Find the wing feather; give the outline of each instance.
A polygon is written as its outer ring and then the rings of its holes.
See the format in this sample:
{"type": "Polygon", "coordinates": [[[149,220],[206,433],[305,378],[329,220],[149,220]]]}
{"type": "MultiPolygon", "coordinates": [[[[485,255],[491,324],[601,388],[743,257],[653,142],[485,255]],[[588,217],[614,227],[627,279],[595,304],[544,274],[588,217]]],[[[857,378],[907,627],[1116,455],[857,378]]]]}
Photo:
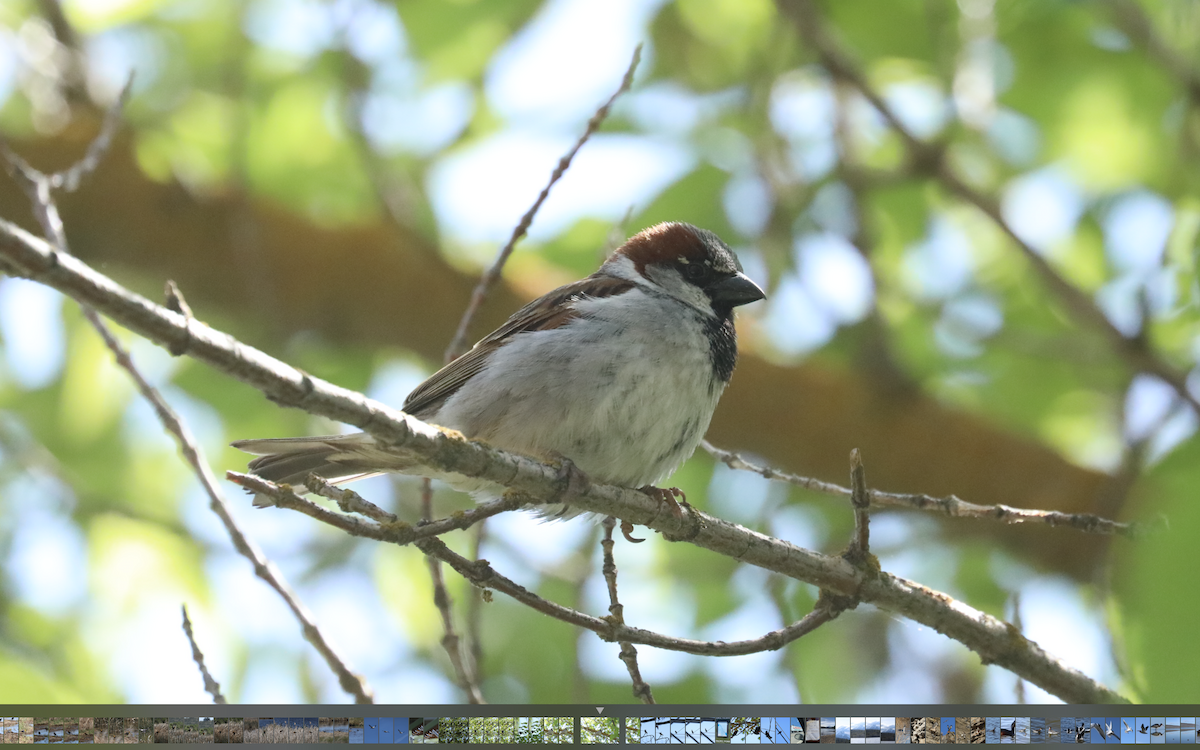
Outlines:
{"type": "Polygon", "coordinates": [[[559,288],[531,302],[512,315],[503,325],[481,340],[469,351],[440,369],[410,393],[402,408],[406,412],[421,419],[428,419],[461,387],[484,368],[491,355],[518,333],[555,329],[564,326],[580,315],[573,303],[582,299],[615,296],[634,288],[634,282],[598,273],[579,281],[559,288]]]}

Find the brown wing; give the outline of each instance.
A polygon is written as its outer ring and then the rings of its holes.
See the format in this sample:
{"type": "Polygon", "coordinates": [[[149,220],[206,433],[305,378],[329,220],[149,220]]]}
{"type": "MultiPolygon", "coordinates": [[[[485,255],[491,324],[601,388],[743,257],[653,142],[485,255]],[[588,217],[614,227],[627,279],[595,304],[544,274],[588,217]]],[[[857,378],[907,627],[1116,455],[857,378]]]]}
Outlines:
{"type": "Polygon", "coordinates": [[[572,303],[585,298],[598,298],[618,295],[634,287],[634,282],[606,275],[594,275],[555,290],[531,302],[516,312],[500,327],[481,340],[470,350],[435,373],[410,393],[402,407],[405,412],[422,419],[429,418],[464,384],[483,369],[489,357],[517,333],[558,328],[579,316],[572,303]]]}

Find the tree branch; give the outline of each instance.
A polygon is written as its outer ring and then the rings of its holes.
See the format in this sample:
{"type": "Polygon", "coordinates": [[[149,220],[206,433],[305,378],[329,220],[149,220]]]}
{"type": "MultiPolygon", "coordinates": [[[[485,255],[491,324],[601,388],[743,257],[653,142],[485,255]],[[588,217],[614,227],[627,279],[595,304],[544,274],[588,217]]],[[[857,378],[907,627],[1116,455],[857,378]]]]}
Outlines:
{"type": "MultiPolygon", "coordinates": [[[[602,573],[606,583],[610,601],[609,610],[611,622],[619,626],[624,626],[624,606],[619,602],[617,586],[617,569],[615,564],[613,531],[616,526],[616,518],[609,516],[602,522],[603,536],[601,543],[603,554],[602,573]]],[[[644,704],[652,705],[656,703],[650,686],[641,676],[636,647],[629,641],[621,641],[619,658],[625,664],[633,685],[633,695],[644,704]]]]}
{"type": "Polygon", "coordinates": [[[592,631],[606,641],[634,643],[664,649],[706,656],[738,656],[779,649],[837,616],[840,605],[834,604],[819,607],[800,621],[756,639],[732,642],[708,642],[669,636],[615,622],[612,617],[597,618],[541,598],[495,571],[487,561],[471,561],[455,553],[439,540],[433,539],[416,543],[424,553],[440,558],[478,587],[500,591],[521,603],[547,615],[592,631]]]}
{"type": "Polygon", "coordinates": [[[869,554],[869,514],[870,498],[865,476],[865,471],[858,448],[852,450],[850,455],[851,471],[851,503],[854,511],[855,529],[847,553],[847,559],[859,565],[863,564],[869,554]]]}
{"type": "MultiPolygon", "coordinates": [[[[1156,525],[1147,523],[1123,523],[1092,514],[1029,509],[998,505],[985,506],[966,502],[953,495],[941,498],[919,493],[893,493],[876,490],[868,490],[872,506],[900,508],[937,513],[948,517],[997,520],[1008,524],[1029,523],[1042,523],[1054,527],[1067,527],[1090,533],[1114,535],[1136,538],[1150,532],[1156,525]]],[[[700,446],[711,455],[732,469],[752,472],[771,480],[781,481],[809,490],[837,497],[852,498],[853,489],[813,478],[791,474],[771,467],[750,462],[737,453],[719,448],[704,440],[700,446]]]]}
{"type": "Polygon", "coordinates": [[[463,658],[463,652],[461,640],[454,625],[451,602],[444,580],[440,563],[435,557],[427,555],[426,559],[429,568],[434,591],[434,605],[442,617],[443,636],[440,642],[449,659],[460,686],[466,693],[471,704],[477,705],[486,703],[482,695],[481,689],[473,673],[469,668],[469,662],[463,658]]]}
{"type": "Polygon", "coordinates": [[[223,705],[227,702],[221,691],[219,683],[212,677],[205,665],[203,653],[196,642],[187,610],[186,604],[181,606],[182,612],[182,625],[192,650],[192,657],[201,673],[206,691],[212,695],[215,704],[223,705]]]}
{"type": "Polygon", "coordinates": [[[421,523],[415,527],[380,509],[352,490],[333,486],[312,474],[306,488],[315,494],[336,500],[345,514],[334,513],[298,494],[290,485],[273,483],[252,474],[228,471],[225,478],[244,488],[250,493],[269,498],[274,506],[299,512],[351,535],[399,545],[408,545],[423,539],[432,538],[456,530],[464,530],[488,518],[503,512],[520,509],[526,504],[520,497],[507,497],[481,504],[473,509],[456,513],[446,518],[421,523]],[[351,513],[363,515],[377,523],[371,523],[355,517],[351,513]]]}
{"type": "MultiPolygon", "coordinates": [[[[166,347],[187,344],[190,356],[262,392],[272,401],[356,426],[373,436],[381,447],[433,470],[492,481],[507,486],[532,502],[564,501],[582,510],[617,517],[704,548],[909,617],[965,644],[985,661],[1005,667],[1067,701],[1086,703],[1126,702],[1122,696],[1053,658],[1033,642],[1014,637],[1005,623],[921,585],[882,572],[869,577],[845,561],[806,550],[697,511],[679,519],[641,491],[593,483],[577,493],[564,493],[557,467],[466,440],[378,402],[309,375],[213,329],[194,322],[129,291],[70,255],[65,255],[11,223],[0,219],[0,255],[25,275],[95,307],[128,328],[166,347]]],[[[425,552],[442,544],[431,538],[417,545],[425,552]]]]}

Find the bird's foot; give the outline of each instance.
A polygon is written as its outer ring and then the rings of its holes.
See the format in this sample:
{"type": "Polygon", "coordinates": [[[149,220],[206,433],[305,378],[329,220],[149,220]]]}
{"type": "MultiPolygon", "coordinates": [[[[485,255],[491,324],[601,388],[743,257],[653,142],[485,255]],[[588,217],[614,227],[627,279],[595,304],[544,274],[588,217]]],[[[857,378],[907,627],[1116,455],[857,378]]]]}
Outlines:
{"type": "Polygon", "coordinates": [[[685,493],[680,489],[675,487],[667,488],[662,488],[651,486],[645,486],[638,489],[642,492],[659,501],[668,505],[674,515],[681,520],[684,516],[684,512],[679,503],[674,498],[679,497],[685,507],[688,505],[685,493]]]}
{"type": "MultiPolygon", "coordinates": [[[[652,498],[667,505],[673,514],[681,520],[684,516],[684,512],[676,498],[677,496],[685,507],[690,507],[687,502],[685,493],[679,488],[661,488],[653,486],[644,486],[637,489],[652,498]]],[[[633,524],[627,521],[622,521],[621,530],[627,541],[634,543],[641,543],[644,539],[632,537],[633,524]]]]}
{"type": "Polygon", "coordinates": [[[591,481],[587,475],[574,464],[570,459],[557,454],[553,459],[559,465],[557,473],[557,481],[560,487],[552,502],[562,503],[564,497],[571,497],[586,492],[591,485],[591,481]]]}

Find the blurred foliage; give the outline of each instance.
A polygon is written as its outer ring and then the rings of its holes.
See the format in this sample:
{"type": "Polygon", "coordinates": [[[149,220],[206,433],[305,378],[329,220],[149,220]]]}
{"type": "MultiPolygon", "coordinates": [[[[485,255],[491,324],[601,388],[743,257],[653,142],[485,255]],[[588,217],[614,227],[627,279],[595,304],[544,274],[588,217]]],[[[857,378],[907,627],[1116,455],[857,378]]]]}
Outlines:
{"type": "MultiPolygon", "coordinates": [[[[1170,531],[1144,543],[1113,543],[1092,579],[1068,583],[1091,628],[1106,634],[1119,675],[1093,673],[1134,698],[1161,703],[1200,702],[1199,596],[1196,416],[1156,380],[1136,377],[1099,334],[1077,325],[994,224],[906,166],[904,146],[857,93],[832,81],[769,0],[679,0],[654,5],[646,26],[647,63],[603,132],[671,139],[696,157],[691,167],[629,217],[627,232],[663,220],[686,220],[717,231],[770,288],[770,307],[742,318],[748,349],[785,365],[811,359],[847,369],[882,360],[885,376],[1114,477],[1122,492],[1094,511],[1127,519],[1169,518],[1170,531]],[[866,274],[864,307],[841,312],[829,287],[866,274]],[[808,240],[842,240],[833,257],[851,276],[820,276],[823,258],[808,240]]],[[[82,60],[57,41],[32,0],[17,0],[0,9],[0,44],[18,64],[0,114],[0,131],[15,141],[54,137],[85,109],[66,75],[77,64],[87,73],[84,96],[106,101],[130,63],[139,68],[128,114],[138,166],[155,182],[177,182],[199,203],[246,196],[275,203],[314,227],[400,223],[454,260],[490,257],[439,223],[428,178],[438,166],[514,126],[487,87],[497,61],[547,14],[550,3],[472,0],[214,1],[63,2],[86,55],[82,60]],[[404,119],[437,97],[460,103],[460,119],[427,131],[404,119]],[[366,111],[392,101],[390,128],[410,135],[392,142],[367,127],[366,111]]],[[[1200,76],[1200,6],[1180,0],[1125,5],[1034,0],[841,0],[821,5],[830,29],[856,54],[870,82],[922,136],[942,143],[965,180],[995,197],[1055,268],[1197,383],[1200,109],[1181,75],[1127,28],[1131,6],[1193,76],[1200,76]],[[1167,217],[1160,233],[1146,200],[1167,217]]],[[[183,599],[194,608],[230,672],[217,675],[233,702],[263,670],[312,701],[343,699],[281,610],[243,611],[223,602],[221,565],[252,575],[209,524],[194,481],[96,337],[69,303],[45,312],[37,330],[61,339],[62,363],[43,378],[24,375],[10,348],[0,375],[0,686],[0,702],[117,702],[129,696],[120,658],[130,658],[131,621],[183,599]],[[29,599],[29,530],[78,534],[84,579],[77,594],[29,599]],[[278,634],[247,626],[254,617],[279,617],[278,634]]],[[[862,608],[777,654],[720,661],[674,656],[647,676],[660,702],[912,700],[903,676],[920,669],[923,700],[1010,700],[1013,678],[960,649],[921,655],[912,625],[862,608]]],[[[686,637],[754,638],[808,612],[816,592],[694,548],[654,540],[620,558],[627,621],[686,637]]],[[[383,700],[415,669],[455,698],[424,561],[415,550],[360,544],[275,514],[289,537],[283,563],[303,593],[351,576],[377,592],[385,664],[361,664],[383,700]]],[[[631,697],[614,645],[590,648],[591,636],[499,597],[479,608],[484,692],[493,703],[620,702],[631,697]]],[[[908,516],[893,519],[876,541],[884,565],[999,617],[1012,616],[1016,594],[1043,575],[1010,558],[999,543],[908,516]]],[[[191,363],[135,346],[135,355],[197,431],[215,468],[242,467],[245,457],[225,445],[240,437],[330,432],[330,423],[267,404],[258,394],[191,363]]],[[[731,473],[698,455],[674,479],[692,502],[734,521],[835,553],[848,537],[851,519],[840,504],[731,473]]],[[[273,343],[293,363],[349,388],[388,387],[395,367],[415,379],[435,366],[388,341],[376,347],[287,330],[273,343]]],[[[488,537],[482,553],[540,595],[602,615],[595,533],[587,532],[575,548],[549,562],[523,548],[527,540],[488,537]]],[[[508,274],[570,279],[591,272],[614,218],[587,215],[555,235],[524,244],[508,274]]],[[[374,485],[405,518],[417,514],[415,483],[374,485]]],[[[446,574],[462,627],[475,591],[446,574]]],[[[437,504],[446,513],[467,501],[439,490],[437,504]]],[[[231,311],[214,323],[260,330],[231,311]]],[[[454,533],[446,541],[469,554],[472,540],[454,533]]],[[[6,307],[7,332],[28,323],[6,307]]],[[[576,134],[589,113],[580,112],[563,133],[576,134]]]]}

